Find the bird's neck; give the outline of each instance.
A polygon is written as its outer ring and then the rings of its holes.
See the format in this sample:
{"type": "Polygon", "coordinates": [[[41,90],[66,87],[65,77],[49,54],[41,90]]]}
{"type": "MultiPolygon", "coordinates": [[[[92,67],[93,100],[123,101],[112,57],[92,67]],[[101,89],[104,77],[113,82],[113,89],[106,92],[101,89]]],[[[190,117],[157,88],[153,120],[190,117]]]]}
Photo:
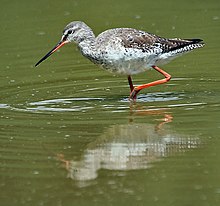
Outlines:
{"type": "Polygon", "coordinates": [[[86,35],[84,35],[84,37],[78,44],[78,46],[82,54],[88,58],[91,56],[93,56],[95,52],[95,42],[96,38],[92,30],[88,31],[87,31],[86,35]]]}

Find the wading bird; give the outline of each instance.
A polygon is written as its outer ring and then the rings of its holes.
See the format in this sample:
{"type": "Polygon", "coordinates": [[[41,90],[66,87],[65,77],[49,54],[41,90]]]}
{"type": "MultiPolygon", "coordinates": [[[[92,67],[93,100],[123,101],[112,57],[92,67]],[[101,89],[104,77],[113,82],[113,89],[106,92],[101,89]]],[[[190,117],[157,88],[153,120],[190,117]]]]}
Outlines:
{"type": "Polygon", "coordinates": [[[143,31],[130,28],[116,28],[107,30],[103,32],[96,37],[93,32],[92,29],[83,22],[79,21],[73,21],[67,25],[64,29],[62,37],[59,43],[40,60],[35,66],[39,65],[39,64],[64,45],[68,43],[73,42],[77,44],[83,56],[84,56],[94,63],[111,72],[127,75],[130,88],[130,99],[135,100],[139,91],[145,88],[168,82],[172,76],[157,66],[165,64],[177,57],[194,49],[205,46],[201,39],[188,39],[172,38],[174,39],[165,38],[143,31]],[[159,80],[138,86],[133,86],[131,75],[137,74],[148,70],[152,68],[155,69],[166,78],[159,80]]]}

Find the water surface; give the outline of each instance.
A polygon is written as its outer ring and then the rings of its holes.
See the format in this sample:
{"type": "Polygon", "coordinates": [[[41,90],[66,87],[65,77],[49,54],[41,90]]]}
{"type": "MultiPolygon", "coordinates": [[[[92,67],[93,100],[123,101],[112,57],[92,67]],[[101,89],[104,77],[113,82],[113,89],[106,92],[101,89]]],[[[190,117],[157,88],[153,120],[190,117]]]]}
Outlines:
{"type": "MultiPolygon", "coordinates": [[[[220,127],[219,114],[220,98],[219,79],[220,73],[218,68],[220,9],[218,1],[145,1],[136,2],[126,1],[111,1],[103,3],[102,1],[55,1],[4,1],[0,19],[2,28],[1,37],[1,86],[0,113],[1,117],[0,134],[0,196],[2,205],[164,205],[211,205],[219,205],[220,199],[219,167],[220,153],[219,131],[220,127]],[[91,26],[96,34],[108,28],[119,27],[133,27],[168,37],[203,38],[206,46],[182,57],[162,67],[172,75],[172,80],[167,84],[143,90],[138,97],[136,104],[131,104],[128,98],[129,92],[126,77],[113,75],[102,70],[85,59],[73,45],[68,45],[45,61],[36,69],[33,65],[59,41],[63,27],[72,20],[83,20],[91,26]]],[[[133,77],[136,85],[160,79],[161,75],[152,70],[133,77]]]]}

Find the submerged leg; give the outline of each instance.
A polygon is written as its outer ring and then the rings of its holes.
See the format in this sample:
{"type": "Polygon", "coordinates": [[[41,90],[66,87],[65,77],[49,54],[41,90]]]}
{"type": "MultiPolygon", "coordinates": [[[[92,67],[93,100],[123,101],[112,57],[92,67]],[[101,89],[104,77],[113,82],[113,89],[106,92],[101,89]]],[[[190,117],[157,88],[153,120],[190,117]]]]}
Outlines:
{"type": "Polygon", "coordinates": [[[152,82],[138,86],[134,87],[134,88],[131,93],[130,95],[130,99],[135,100],[137,96],[138,92],[145,88],[146,88],[160,84],[166,83],[167,82],[171,79],[171,75],[164,71],[158,67],[156,66],[152,66],[152,68],[153,68],[159,72],[164,75],[165,78],[163,79],[152,82]]]}

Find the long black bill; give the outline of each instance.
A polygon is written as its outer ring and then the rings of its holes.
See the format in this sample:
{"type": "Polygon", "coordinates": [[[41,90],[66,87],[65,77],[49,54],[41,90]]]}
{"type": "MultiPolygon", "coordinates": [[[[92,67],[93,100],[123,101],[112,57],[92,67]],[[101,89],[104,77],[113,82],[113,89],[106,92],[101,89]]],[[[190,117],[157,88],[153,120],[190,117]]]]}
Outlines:
{"type": "Polygon", "coordinates": [[[61,41],[50,51],[41,59],[35,64],[35,68],[36,67],[42,62],[46,59],[52,54],[68,42],[66,41],[61,41]]]}

